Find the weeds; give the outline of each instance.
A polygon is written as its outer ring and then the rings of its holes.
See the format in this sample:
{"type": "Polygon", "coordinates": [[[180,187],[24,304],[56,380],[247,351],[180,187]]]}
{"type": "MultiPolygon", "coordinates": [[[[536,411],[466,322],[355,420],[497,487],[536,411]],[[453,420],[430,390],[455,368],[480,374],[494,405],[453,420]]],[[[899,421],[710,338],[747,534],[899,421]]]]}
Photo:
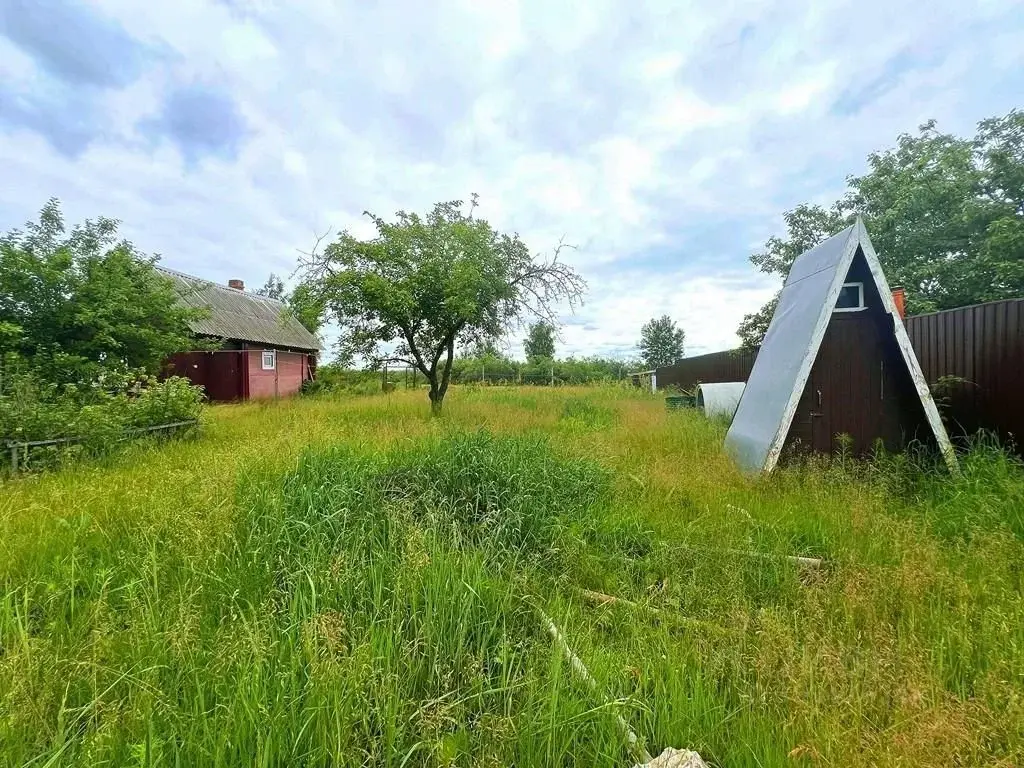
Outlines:
{"type": "Polygon", "coordinates": [[[200,441],[137,450],[99,464],[12,483],[0,501],[0,764],[628,765],[631,757],[614,715],[621,714],[653,753],[668,745],[695,748],[719,766],[1015,764],[1024,756],[1024,607],[1021,598],[1024,551],[1013,512],[1024,484],[1021,467],[989,444],[974,446],[961,479],[921,474],[913,459],[881,457],[871,466],[808,462],[754,483],[740,475],[720,450],[722,428],[688,412],[666,413],[660,401],[610,389],[530,392],[524,409],[514,391],[454,392],[445,424],[427,419],[417,393],[216,408],[200,441]],[[579,684],[533,608],[552,616],[613,703],[579,684]],[[588,399],[613,417],[601,426],[563,428],[587,409],[569,402],[588,399]],[[811,574],[784,559],[785,553],[825,557],[828,566],[811,574]],[[579,597],[588,588],[633,602],[597,606],[579,597]]]}

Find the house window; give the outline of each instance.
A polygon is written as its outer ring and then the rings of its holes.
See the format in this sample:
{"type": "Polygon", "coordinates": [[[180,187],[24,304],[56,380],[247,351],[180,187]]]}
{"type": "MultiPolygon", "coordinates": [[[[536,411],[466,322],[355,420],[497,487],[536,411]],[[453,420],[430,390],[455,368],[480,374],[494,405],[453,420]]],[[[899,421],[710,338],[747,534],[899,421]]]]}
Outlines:
{"type": "Polygon", "coordinates": [[[859,311],[865,308],[864,299],[864,287],[862,282],[852,282],[843,284],[834,311],[841,312],[859,311]]]}
{"type": "Polygon", "coordinates": [[[262,370],[274,370],[276,367],[276,350],[263,350],[262,355],[262,370]]]}

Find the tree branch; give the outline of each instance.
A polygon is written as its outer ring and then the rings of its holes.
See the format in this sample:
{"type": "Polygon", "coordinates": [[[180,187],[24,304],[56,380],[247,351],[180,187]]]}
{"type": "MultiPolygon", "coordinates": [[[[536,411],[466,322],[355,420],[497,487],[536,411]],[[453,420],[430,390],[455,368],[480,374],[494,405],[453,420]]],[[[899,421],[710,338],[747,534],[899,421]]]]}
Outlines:
{"type": "Polygon", "coordinates": [[[402,329],[405,340],[416,361],[416,366],[430,380],[433,374],[433,370],[436,370],[436,359],[432,369],[428,369],[424,362],[421,354],[415,342],[412,329],[403,327],[402,329]]]}

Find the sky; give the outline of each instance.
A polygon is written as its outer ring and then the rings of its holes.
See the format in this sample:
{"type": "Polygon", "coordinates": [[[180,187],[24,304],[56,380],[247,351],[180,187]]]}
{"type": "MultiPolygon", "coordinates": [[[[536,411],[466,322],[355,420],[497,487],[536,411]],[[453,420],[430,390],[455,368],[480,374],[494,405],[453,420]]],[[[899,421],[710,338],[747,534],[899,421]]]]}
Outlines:
{"type": "MultiPolygon", "coordinates": [[[[747,257],[784,229],[781,213],[803,202],[829,203],[843,193],[845,176],[864,172],[867,156],[934,117],[942,130],[970,135],[978,121],[1024,105],[1024,4],[1019,0],[748,2],[488,0],[342,2],[338,0],[0,0],[0,232],[24,225],[51,196],[61,199],[68,223],[103,215],[122,220],[122,234],[168,267],[220,282],[236,277],[257,288],[270,272],[291,275],[298,255],[327,230],[369,236],[373,232],[362,212],[426,211],[435,202],[480,196],[480,213],[501,231],[517,231],[535,253],[549,253],[562,238],[576,248],[563,252],[589,283],[584,306],[564,314],[558,353],[633,357],[642,324],[667,313],[686,330],[688,355],[732,348],[739,320],[769,299],[780,283],[752,267],[747,257]]],[[[508,350],[521,355],[520,334],[510,335],[508,350]]]]}

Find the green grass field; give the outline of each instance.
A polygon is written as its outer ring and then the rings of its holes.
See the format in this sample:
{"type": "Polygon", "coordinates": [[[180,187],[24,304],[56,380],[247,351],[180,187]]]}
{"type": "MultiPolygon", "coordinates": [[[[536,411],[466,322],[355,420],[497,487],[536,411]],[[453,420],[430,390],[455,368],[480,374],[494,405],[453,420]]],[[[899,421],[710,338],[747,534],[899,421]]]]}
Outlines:
{"type": "Polygon", "coordinates": [[[424,392],[213,407],[197,440],[136,448],[109,459],[8,483],[0,491],[0,765],[351,765],[626,766],[635,761],[615,717],[623,716],[650,752],[688,746],[719,766],[1020,765],[1024,755],[1024,469],[984,444],[965,457],[963,478],[918,472],[905,461],[808,463],[756,481],[741,476],[720,450],[724,429],[690,412],[666,412],[662,400],[613,388],[548,390],[491,388],[452,391],[442,420],[431,420],[424,392]],[[601,685],[597,693],[577,678],[540,618],[541,609],[553,618],[601,685]],[[632,602],[596,605],[581,590],[600,591],[632,602]],[[824,558],[821,569],[794,564],[786,554],[824,558]]]}

